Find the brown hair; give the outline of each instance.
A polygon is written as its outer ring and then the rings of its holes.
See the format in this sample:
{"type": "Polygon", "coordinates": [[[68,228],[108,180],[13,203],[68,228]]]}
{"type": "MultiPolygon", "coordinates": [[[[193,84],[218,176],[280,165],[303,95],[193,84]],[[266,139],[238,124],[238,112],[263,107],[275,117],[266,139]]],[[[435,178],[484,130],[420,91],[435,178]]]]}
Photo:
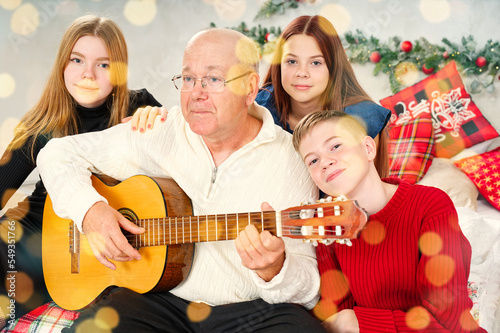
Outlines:
{"type": "Polygon", "coordinates": [[[110,80],[114,87],[112,91],[112,104],[110,120],[108,126],[117,125],[127,114],[129,102],[129,91],[127,85],[127,77],[128,55],[125,39],[119,27],[109,19],[92,15],[86,15],[75,20],[67,30],[62,38],[55,62],[39,101],[24,115],[15,129],[15,136],[8,149],[17,149],[28,140],[32,140],[31,145],[35,145],[35,138],[40,135],[46,135],[50,137],[60,137],[68,135],[77,134],[78,130],[77,125],[76,102],[66,88],[64,81],[64,71],[69,61],[71,52],[78,39],[84,36],[95,36],[101,38],[104,42],[108,51],[110,60],[110,80]]]}
{"type": "MultiPolygon", "coordinates": [[[[357,80],[345,52],[339,35],[329,20],[321,16],[301,16],[293,20],[285,29],[278,40],[276,50],[264,82],[264,88],[271,85],[274,89],[273,97],[279,114],[281,123],[286,125],[291,106],[290,97],[283,88],[281,78],[281,62],[283,54],[283,45],[292,35],[303,34],[314,38],[318,45],[326,62],[330,76],[328,84],[322,97],[323,105],[323,110],[337,110],[344,111],[344,107],[364,101],[372,101],[357,80]]],[[[375,164],[381,178],[387,177],[388,173],[387,136],[385,130],[380,133],[375,164]]]]}

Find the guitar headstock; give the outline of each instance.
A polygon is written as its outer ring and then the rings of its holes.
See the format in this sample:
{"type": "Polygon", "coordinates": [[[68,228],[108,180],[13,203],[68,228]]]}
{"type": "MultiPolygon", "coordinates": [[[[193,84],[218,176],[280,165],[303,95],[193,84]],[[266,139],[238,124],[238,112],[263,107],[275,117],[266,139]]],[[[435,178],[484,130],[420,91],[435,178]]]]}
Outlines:
{"type": "Polygon", "coordinates": [[[353,239],[357,238],[360,232],[365,226],[368,220],[368,214],[361,208],[355,200],[348,200],[328,201],[322,200],[317,203],[294,207],[281,211],[282,236],[288,237],[328,243],[330,241],[345,239],[353,239]]]}

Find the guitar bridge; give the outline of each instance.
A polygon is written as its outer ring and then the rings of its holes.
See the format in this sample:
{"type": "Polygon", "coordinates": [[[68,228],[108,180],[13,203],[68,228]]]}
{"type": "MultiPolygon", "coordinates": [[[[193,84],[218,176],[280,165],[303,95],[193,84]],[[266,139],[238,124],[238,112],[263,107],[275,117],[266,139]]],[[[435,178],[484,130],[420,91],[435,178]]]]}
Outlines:
{"type": "Polygon", "coordinates": [[[69,250],[71,258],[71,274],[78,274],[80,265],[80,233],[73,221],[69,222],[69,250]]]}

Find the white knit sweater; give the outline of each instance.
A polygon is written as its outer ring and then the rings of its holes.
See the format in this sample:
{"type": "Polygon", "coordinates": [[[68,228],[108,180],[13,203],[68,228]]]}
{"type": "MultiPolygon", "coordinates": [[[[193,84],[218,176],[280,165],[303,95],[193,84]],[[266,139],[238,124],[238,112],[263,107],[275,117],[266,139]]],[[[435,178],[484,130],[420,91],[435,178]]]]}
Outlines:
{"type": "MultiPolygon", "coordinates": [[[[184,119],[178,107],[170,108],[166,123],[156,122],[154,129],[142,134],[131,131],[130,124],[122,124],[103,131],[51,140],[38,156],[37,163],[42,178],[54,205],[54,210],[60,217],[72,219],[81,228],[83,218],[90,207],[96,202],[107,200],[98,194],[90,184],[90,172],[107,174],[121,181],[139,173],[154,177],[172,177],[191,199],[195,215],[260,211],[261,202],[268,201],[276,211],[298,205],[305,200],[317,197],[318,190],[314,185],[299,155],[294,151],[291,141],[291,135],[275,125],[268,110],[254,103],[249,112],[255,117],[263,121],[263,126],[255,139],[234,153],[216,169],[208,149],[200,136],[193,133],[184,119]]],[[[244,267],[232,241],[222,241],[196,244],[192,270],[184,282],[170,292],[189,301],[200,301],[216,305],[252,300],[261,298],[270,303],[291,302],[312,308],[317,301],[319,293],[319,275],[313,247],[300,241],[285,238],[286,258],[282,271],[267,283],[254,272],[244,267]]]]}

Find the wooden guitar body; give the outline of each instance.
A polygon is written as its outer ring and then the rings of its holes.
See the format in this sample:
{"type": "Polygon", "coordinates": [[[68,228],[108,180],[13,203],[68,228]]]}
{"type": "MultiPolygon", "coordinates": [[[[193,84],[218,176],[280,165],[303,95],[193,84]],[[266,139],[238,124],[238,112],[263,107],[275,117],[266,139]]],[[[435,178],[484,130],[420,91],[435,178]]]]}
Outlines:
{"type": "MultiPolygon", "coordinates": [[[[109,286],[125,287],[140,293],[155,291],[170,290],[184,280],[190,271],[194,252],[194,243],[142,247],[138,250],[143,259],[126,262],[114,262],[117,270],[110,270],[97,261],[84,235],[80,234],[71,220],[60,218],[53,212],[51,198],[47,197],[44,212],[42,243],[43,268],[46,286],[53,300],[61,307],[70,310],[79,309],[89,304],[109,286]]],[[[131,219],[155,218],[170,216],[187,216],[192,215],[191,201],[172,179],[153,179],[146,176],[135,176],[115,185],[108,186],[93,175],[92,180],[94,188],[109,201],[109,205],[131,219]]]]}
{"type": "Polygon", "coordinates": [[[156,179],[139,175],[127,179],[122,182],[104,182],[93,176],[92,181],[94,188],[108,200],[109,205],[133,222],[145,229],[142,235],[125,234],[130,244],[139,249],[142,259],[126,262],[115,262],[116,270],[108,269],[96,259],[84,235],[79,232],[73,221],[59,218],[53,211],[50,197],[45,201],[42,236],[42,255],[44,276],[47,288],[52,298],[60,307],[70,310],[80,309],[90,304],[109,286],[125,287],[140,293],[163,291],[172,289],[185,279],[191,270],[195,242],[212,242],[236,239],[245,226],[253,224],[259,232],[267,230],[279,237],[284,237],[323,242],[341,239],[355,239],[368,221],[368,215],[353,200],[324,202],[289,208],[282,211],[251,212],[193,216],[191,201],[172,179],[156,179]]]}

